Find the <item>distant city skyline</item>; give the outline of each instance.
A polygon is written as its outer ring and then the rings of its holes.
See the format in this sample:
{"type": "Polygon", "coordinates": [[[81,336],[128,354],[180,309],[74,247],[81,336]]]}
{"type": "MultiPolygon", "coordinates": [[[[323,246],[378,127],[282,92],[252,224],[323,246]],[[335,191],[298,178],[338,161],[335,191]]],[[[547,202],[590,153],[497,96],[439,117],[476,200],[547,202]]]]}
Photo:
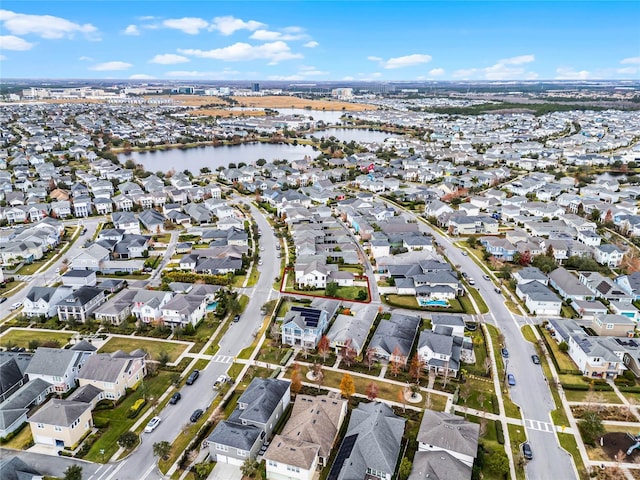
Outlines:
{"type": "Polygon", "coordinates": [[[174,2],[121,1],[85,2],[62,1],[28,2],[4,1],[0,10],[0,78],[64,78],[154,80],[270,80],[300,83],[318,81],[412,81],[593,80],[636,80],[640,78],[640,2],[484,2],[476,1],[428,2],[354,1],[212,2],[196,1],[174,2]]]}

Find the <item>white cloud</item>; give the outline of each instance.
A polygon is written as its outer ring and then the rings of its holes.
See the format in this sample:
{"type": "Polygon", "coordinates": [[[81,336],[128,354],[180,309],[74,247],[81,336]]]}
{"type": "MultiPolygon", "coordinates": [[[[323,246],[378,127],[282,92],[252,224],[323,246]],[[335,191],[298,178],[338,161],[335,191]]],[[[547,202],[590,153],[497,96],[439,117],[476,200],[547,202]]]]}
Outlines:
{"type": "Polygon", "coordinates": [[[272,65],[279,63],[280,61],[303,58],[301,54],[291,52],[289,47],[284,41],[277,41],[255,46],[246,43],[240,42],[221,48],[209,50],[189,49],[178,49],[178,52],[185,55],[231,62],[238,61],[266,60],[272,65]]]}
{"type": "Polygon", "coordinates": [[[390,58],[386,61],[379,57],[375,56],[369,56],[367,60],[378,62],[384,69],[393,69],[410,67],[430,62],[433,58],[429,55],[423,54],[412,54],[405,56],[390,58]]]}
{"type": "Polygon", "coordinates": [[[538,78],[538,74],[532,71],[528,71],[525,65],[535,61],[535,55],[522,55],[499,60],[497,63],[488,67],[480,68],[469,68],[456,70],[452,75],[453,78],[464,79],[500,80],[533,80],[538,78]]]}
{"type": "Polygon", "coordinates": [[[342,81],[353,81],[354,79],[355,78],[351,76],[350,76],[343,77],[342,81]]]}
{"type": "Polygon", "coordinates": [[[184,17],[179,19],[168,19],[163,21],[162,23],[165,27],[179,30],[187,34],[193,35],[197,35],[201,29],[205,28],[209,25],[208,22],[200,18],[194,17],[184,17]]]}
{"type": "Polygon", "coordinates": [[[0,49],[8,50],[23,51],[30,50],[35,44],[27,41],[19,37],[12,35],[2,35],[0,38],[0,49]]]}
{"type": "Polygon", "coordinates": [[[7,59],[8,58],[4,55],[1,55],[0,53],[0,61],[3,61],[7,59]]]}
{"type": "Polygon", "coordinates": [[[262,29],[256,30],[250,37],[251,39],[263,41],[272,41],[279,40],[288,41],[305,40],[309,38],[308,36],[301,27],[284,27],[281,32],[279,31],[273,31],[262,29]]]}
{"type": "Polygon", "coordinates": [[[154,79],[155,77],[150,75],[144,74],[134,74],[129,76],[129,79],[134,80],[147,80],[154,79]]]}
{"type": "Polygon", "coordinates": [[[217,30],[223,35],[228,36],[239,30],[245,30],[254,31],[267,25],[260,22],[252,20],[246,21],[246,22],[238,18],[231,16],[223,16],[221,17],[215,17],[209,28],[211,30],[217,30]]]}
{"type": "Polygon", "coordinates": [[[272,41],[281,39],[283,35],[280,32],[264,30],[260,29],[255,31],[250,37],[251,39],[263,41],[272,41]]]}
{"type": "Polygon", "coordinates": [[[140,35],[140,32],[137,25],[133,24],[129,24],[123,32],[126,35],[136,36],[140,35]]]}
{"type": "Polygon", "coordinates": [[[308,48],[315,48],[319,46],[319,43],[316,41],[310,41],[302,45],[305,47],[308,48]]]}
{"type": "Polygon", "coordinates": [[[556,69],[556,75],[555,79],[562,80],[583,80],[591,78],[591,72],[585,70],[577,71],[571,68],[564,67],[560,67],[556,69]]]}
{"type": "Polygon", "coordinates": [[[467,69],[460,69],[453,72],[452,76],[453,78],[468,79],[474,76],[478,70],[478,69],[474,68],[471,68],[467,69]]]}
{"type": "Polygon", "coordinates": [[[499,61],[498,63],[510,65],[519,65],[529,63],[530,63],[536,60],[534,55],[520,55],[522,56],[518,56],[505,59],[499,61]]]}
{"type": "Polygon", "coordinates": [[[294,81],[307,79],[312,78],[316,78],[324,76],[329,75],[329,72],[319,70],[315,67],[311,66],[301,66],[298,72],[294,74],[290,75],[273,75],[268,77],[269,80],[282,81],[294,81]]]}
{"type": "Polygon", "coordinates": [[[640,56],[638,57],[632,57],[626,58],[620,61],[621,64],[640,64],[640,56]]]}
{"type": "Polygon", "coordinates": [[[21,14],[6,10],[0,10],[0,21],[2,21],[6,30],[12,34],[19,35],[34,34],[46,39],[72,38],[75,33],[81,33],[91,40],[98,40],[98,29],[91,24],[78,24],[70,21],[63,18],[49,15],[37,15],[21,14]]]}
{"type": "Polygon", "coordinates": [[[640,68],[634,67],[626,67],[624,68],[616,69],[616,73],[624,75],[633,75],[639,72],[640,68]]]}
{"type": "Polygon", "coordinates": [[[214,78],[216,79],[234,76],[241,72],[233,70],[224,70],[220,72],[193,71],[172,71],[164,73],[168,77],[178,78],[182,78],[205,77],[214,78]]]}
{"type": "Polygon", "coordinates": [[[441,76],[445,74],[445,70],[442,68],[434,68],[428,72],[429,76],[432,77],[441,76]]]}
{"type": "Polygon", "coordinates": [[[97,71],[112,71],[125,70],[131,67],[133,65],[127,62],[117,61],[109,61],[111,62],[106,62],[95,65],[89,68],[90,70],[97,71]]]}
{"type": "Polygon", "coordinates": [[[82,56],[77,59],[80,61],[92,61],[95,60],[91,57],[86,56],[82,56]]]}
{"type": "Polygon", "coordinates": [[[154,63],[166,65],[184,63],[191,61],[189,59],[183,56],[174,54],[159,54],[149,61],[149,63],[154,63]]]}

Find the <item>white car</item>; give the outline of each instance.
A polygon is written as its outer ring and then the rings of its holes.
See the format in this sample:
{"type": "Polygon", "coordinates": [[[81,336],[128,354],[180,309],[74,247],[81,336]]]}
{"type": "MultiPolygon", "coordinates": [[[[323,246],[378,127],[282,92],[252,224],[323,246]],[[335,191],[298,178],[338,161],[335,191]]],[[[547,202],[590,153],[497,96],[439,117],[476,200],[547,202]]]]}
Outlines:
{"type": "Polygon", "coordinates": [[[10,310],[16,310],[22,307],[23,303],[21,302],[16,302],[12,304],[10,308],[12,309],[10,310]]]}
{"type": "Polygon", "coordinates": [[[154,431],[157,427],[161,421],[161,417],[155,416],[149,422],[146,426],[144,430],[145,433],[150,433],[154,431]]]}

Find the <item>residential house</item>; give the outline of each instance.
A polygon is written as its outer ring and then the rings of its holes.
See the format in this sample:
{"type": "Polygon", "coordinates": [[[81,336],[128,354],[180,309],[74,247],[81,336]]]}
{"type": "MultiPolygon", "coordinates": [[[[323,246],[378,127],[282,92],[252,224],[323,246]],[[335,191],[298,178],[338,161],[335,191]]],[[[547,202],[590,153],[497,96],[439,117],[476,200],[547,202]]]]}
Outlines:
{"type": "Polygon", "coordinates": [[[58,316],[61,321],[72,321],[84,323],[98,306],[106,301],[105,293],[102,289],[94,287],[83,286],[59,301],[57,305],[58,316]]]}
{"type": "Polygon", "coordinates": [[[71,288],[57,287],[59,288],[47,287],[32,287],[23,300],[24,307],[22,313],[29,318],[34,317],[38,317],[51,318],[57,314],[57,303],[71,292],[71,288]]]}
{"type": "Polygon", "coordinates": [[[109,261],[109,250],[98,244],[94,243],[80,252],[77,256],[72,259],[70,265],[73,270],[90,270],[95,272],[103,270],[104,262],[109,261]]]}
{"type": "Polygon", "coordinates": [[[195,326],[203,319],[206,313],[206,296],[187,294],[178,294],[161,307],[162,314],[160,321],[164,324],[172,328],[179,327],[184,327],[188,324],[195,326]]]}
{"type": "Polygon", "coordinates": [[[370,305],[366,305],[361,307],[353,307],[351,310],[351,315],[341,314],[337,315],[331,327],[327,333],[331,348],[338,354],[341,354],[343,349],[348,346],[356,352],[356,356],[362,355],[364,346],[377,314],[377,307],[370,305]]]}
{"type": "Polygon", "coordinates": [[[5,457],[7,458],[0,459],[0,472],[2,472],[2,480],[42,480],[45,476],[32,466],[26,463],[17,456],[5,457]]]}
{"type": "Polygon", "coordinates": [[[384,403],[379,402],[361,403],[351,413],[348,428],[328,477],[332,480],[350,480],[354,479],[391,480],[396,470],[397,463],[400,457],[401,442],[405,426],[405,419],[395,415],[392,409],[384,403]]]}
{"type": "Polygon", "coordinates": [[[239,398],[236,407],[227,420],[220,421],[207,440],[211,457],[216,462],[240,466],[248,459],[255,459],[261,447],[270,437],[279,420],[283,415],[290,402],[290,382],[278,379],[254,378],[239,398]]]}
{"type": "Polygon", "coordinates": [[[158,233],[164,231],[164,223],[167,219],[163,214],[155,210],[145,210],[139,214],[139,220],[144,226],[146,230],[152,233],[158,233]]]}
{"type": "Polygon", "coordinates": [[[616,314],[605,314],[595,316],[591,324],[591,328],[600,336],[619,336],[634,337],[636,322],[627,316],[616,314]]]}
{"type": "Polygon", "coordinates": [[[81,368],[90,356],[95,352],[96,348],[86,342],[81,342],[68,349],[64,349],[44,347],[37,348],[31,361],[25,371],[30,381],[38,378],[53,385],[53,391],[62,394],[76,387],[76,378],[81,368]]]}
{"type": "Polygon", "coordinates": [[[387,361],[399,363],[401,365],[406,365],[421,322],[420,317],[392,313],[390,320],[382,319],[379,324],[369,344],[369,348],[374,349],[376,357],[387,361]]]}
{"type": "Polygon", "coordinates": [[[529,312],[535,315],[548,315],[559,316],[561,311],[562,301],[558,296],[545,285],[537,281],[533,281],[528,283],[520,284],[516,285],[516,293],[519,298],[523,300],[529,312]]]}
{"type": "Polygon", "coordinates": [[[590,337],[583,332],[569,335],[568,340],[569,349],[568,352],[570,356],[584,375],[590,378],[601,378],[614,379],[626,369],[623,362],[623,352],[619,345],[613,337],[590,337]]]}
{"type": "Polygon", "coordinates": [[[111,215],[112,221],[114,225],[114,228],[122,230],[126,233],[140,235],[141,231],[140,228],[140,224],[134,213],[126,211],[119,212],[113,212],[111,215]]]}
{"type": "Polygon", "coordinates": [[[522,284],[529,283],[533,281],[536,281],[545,285],[548,285],[549,281],[548,277],[539,269],[535,267],[525,267],[512,273],[512,277],[513,277],[517,284],[522,284]]]}
{"type": "Polygon", "coordinates": [[[79,288],[83,286],[95,286],[97,282],[96,270],[84,270],[74,269],[72,270],[67,270],[61,277],[63,286],[67,286],[75,289],[79,288]]]}
{"type": "Polygon", "coordinates": [[[280,480],[298,479],[303,480],[311,480],[316,473],[316,468],[326,466],[330,455],[347,412],[347,401],[342,399],[335,393],[319,396],[297,395],[290,418],[284,426],[280,435],[276,435],[272,441],[264,456],[267,472],[267,479],[280,480]]]}
{"type": "Polygon", "coordinates": [[[611,244],[602,244],[595,247],[595,254],[594,259],[600,264],[605,265],[611,268],[616,268],[619,266],[623,259],[625,252],[619,248],[615,245],[611,244]]]}
{"type": "Polygon", "coordinates": [[[93,424],[91,413],[91,404],[77,401],[57,399],[52,399],[28,419],[33,439],[36,444],[74,449],[85,435],[92,428],[93,424]]]}
{"type": "Polygon", "coordinates": [[[420,332],[416,354],[426,369],[439,375],[457,377],[462,362],[469,363],[475,363],[475,357],[473,351],[473,345],[470,338],[464,336],[465,325],[462,317],[455,315],[434,315],[432,321],[432,330],[425,330],[420,332]]]}
{"type": "Polygon", "coordinates": [[[117,401],[126,395],[126,389],[135,389],[142,380],[146,374],[145,358],[147,354],[141,350],[136,350],[130,354],[120,351],[109,353],[94,354],[87,360],[77,377],[80,386],[91,385],[104,391],[104,398],[117,401]]]}
{"type": "Polygon", "coordinates": [[[6,351],[0,351],[0,403],[2,403],[24,385],[28,380],[26,370],[32,358],[32,354],[6,351]]]}
{"type": "Polygon", "coordinates": [[[331,319],[327,310],[294,305],[290,308],[282,322],[282,343],[296,347],[301,347],[305,349],[314,349],[325,332],[331,319]]]}
{"type": "Polygon", "coordinates": [[[549,274],[549,282],[550,286],[557,290],[559,294],[563,299],[580,300],[590,300],[596,297],[593,290],[583,283],[572,273],[560,266],[549,274]]]}
{"type": "Polygon", "coordinates": [[[627,293],[632,296],[634,300],[640,300],[640,272],[633,272],[627,275],[623,275],[616,277],[614,281],[627,293]]]}
{"type": "Polygon", "coordinates": [[[621,287],[608,277],[607,277],[597,272],[584,271],[579,273],[579,280],[590,288],[594,292],[596,297],[603,298],[610,302],[613,301],[617,301],[622,303],[631,304],[633,300],[633,296],[625,292],[621,287]]]}
{"type": "MultiPolygon", "coordinates": [[[[6,400],[0,403],[0,438],[6,438],[8,435],[17,430],[27,422],[28,413],[34,408],[46,401],[52,389],[52,385],[39,378],[24,384],[10,395],[6,396],[6,400]]],[[[5,373],[4,368],[2,372],[4,378],[5,373]]],[[[0,470],[0,475],[5,473],[0,470]]]]}

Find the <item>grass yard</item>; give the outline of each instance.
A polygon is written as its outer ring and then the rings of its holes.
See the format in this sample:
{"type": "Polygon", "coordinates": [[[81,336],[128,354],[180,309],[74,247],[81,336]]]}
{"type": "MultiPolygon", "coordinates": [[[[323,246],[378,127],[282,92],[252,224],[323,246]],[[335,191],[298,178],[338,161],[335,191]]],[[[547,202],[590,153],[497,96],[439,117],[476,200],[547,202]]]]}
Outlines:
{"type": "Polygon", "coordinates": [[[519,419],[523,418],[520,412],[520,408],[511,400],[510,395],[504,394],[503,396],[503,400],[505,411],[505,415],[514,418],[519,419]]]}
{"type": "Polygon", "coordinates": [[[57,341],[62,349],[69,341],[74,333],[70,332],[50,331],[43,331],[27,329],[16,330],[14,329],[0,337],[0,345],[3,346],[11,345],[20,347],[29,348],[30,342],[35,341],[42,343],[57,341]]]}
{"type": "Polygon", "coordinates": [[[522,456],[521,444],[527,440],[525,428],[523,426],[508,424],[508,427],[510,442],[516,468],[516,478],[520,480],[525,479],[525,472],[522,463],[517,460],[522,456]]]}
{"type": "Polygon", "coordinates": [[[589,478],[588,474],[586,470],[585,466],[577,446],[577,443],[574,435],[570,434],[562,433],[558,433],[558,437],[560,445],[563,448],[571,455],[580,475],[581,480],[585,480],[589,478]]]}
{"type": "Polygon", "coordinates": [[[532,327],[530,325],[526,325],[522,327],[521,331],[525,339],[530,342],[534,344],[537,344],[537,340],[533,331],[532,327]]]}
{"type": "Polygon", "coordinates": [[[498,411],[499,407],[496,401],[494,406],[494,396],[493,381],[489,379],[466,378],[468,386],[461,386],[462,394],[459,394],[458,405],[463,405],[469,408],[485,411],[492,413],[498,411]],[[469,394],[465,401],[462,397],[465,389],[468,389],[469,394]]]}
{"type": "Polygon", "coordinates": [[[158,359],[161,352],[166,352],[169,357],[169,362],[173,362],[186,350],[187,346],[185,345],[169,341],[155,340],[147,340],[136,337],[112,337],[100,348],[100,353],[108,353],[120,350],[124,351],[128,353],[136,349],[142,349],[149,353],[151,359],[158,359]]]}
{"type": "Polygon", "coordinates": [[[33,440],[32,434],[29,425],[25,423],[25,425],[21,427],[21,429],[17,435],[7,442],[0,444],[0,449],[7,448],[7,449],[24,450],[30,445],[33,440]]]}
{"type": "Polygon", "coordinates": [[[484,314],[489,312],[489,309],[481,295],[477,289],[473,287],[467,287],[467,289],[471,295],[474,299],[480,311],[480,313],[484,314]]]}
{"type": "Polygon", "coordinates": [[[592,403],[601,403],[622,404],[622,402],[615,392],[611,391],[602,391],[594,392],[575,390],[570,390],[566,389],[564,390],[567,401],[574,402],[588,402],[590,397],[592,403]]]}
{"type": "MultiPolygon", "coordinates": [[[[495,421],[470,415],[466,415],[467,420],[474,423],[480,424],[480,444],[487,450],[493,453],[504,453],[504,446],[497,442],[496,423],[495,421]]],[[[487,469],[486,462],[482,469],[482,478],[485,480],[502,480],[504,479],[487,469]]],[[[485,453],[485,461],[486,457],[487,453],[485,453]]]]}
{"type": "Polygon", "coordinates": [[[108,420],[109,424],[100,437],[93,445],[84,460],[103,463],[108,460],[118,449],[117,439],[124,432],[130,430],[133,425],[142,414],[153,405],[150,401],[145,405],[136,418],[132,419],[128,418],[128,413],[130,408],[138,399],[143,398],[143,391],[145,391],[148,398],[159,398],[168,388],[171,383],[171,378],[172,374],[168,372],[161,372],[157,376],[145,379],[144,384],[144,389],[141,385],[136,391],[132,393],[114,409],[102,410],[94,410],[92,413],[94,419],[108,420]],[[99,454],[101,449],[104,449],[104,455],[99,454]]]}
{"type": "Polygon", "coordinates": [[[396,306],[396,307],[412,309],[418,310],[422,309],[418,305],[415,296],[408,295],[387,294],[382,295],[389,305],[396,306]]]}

